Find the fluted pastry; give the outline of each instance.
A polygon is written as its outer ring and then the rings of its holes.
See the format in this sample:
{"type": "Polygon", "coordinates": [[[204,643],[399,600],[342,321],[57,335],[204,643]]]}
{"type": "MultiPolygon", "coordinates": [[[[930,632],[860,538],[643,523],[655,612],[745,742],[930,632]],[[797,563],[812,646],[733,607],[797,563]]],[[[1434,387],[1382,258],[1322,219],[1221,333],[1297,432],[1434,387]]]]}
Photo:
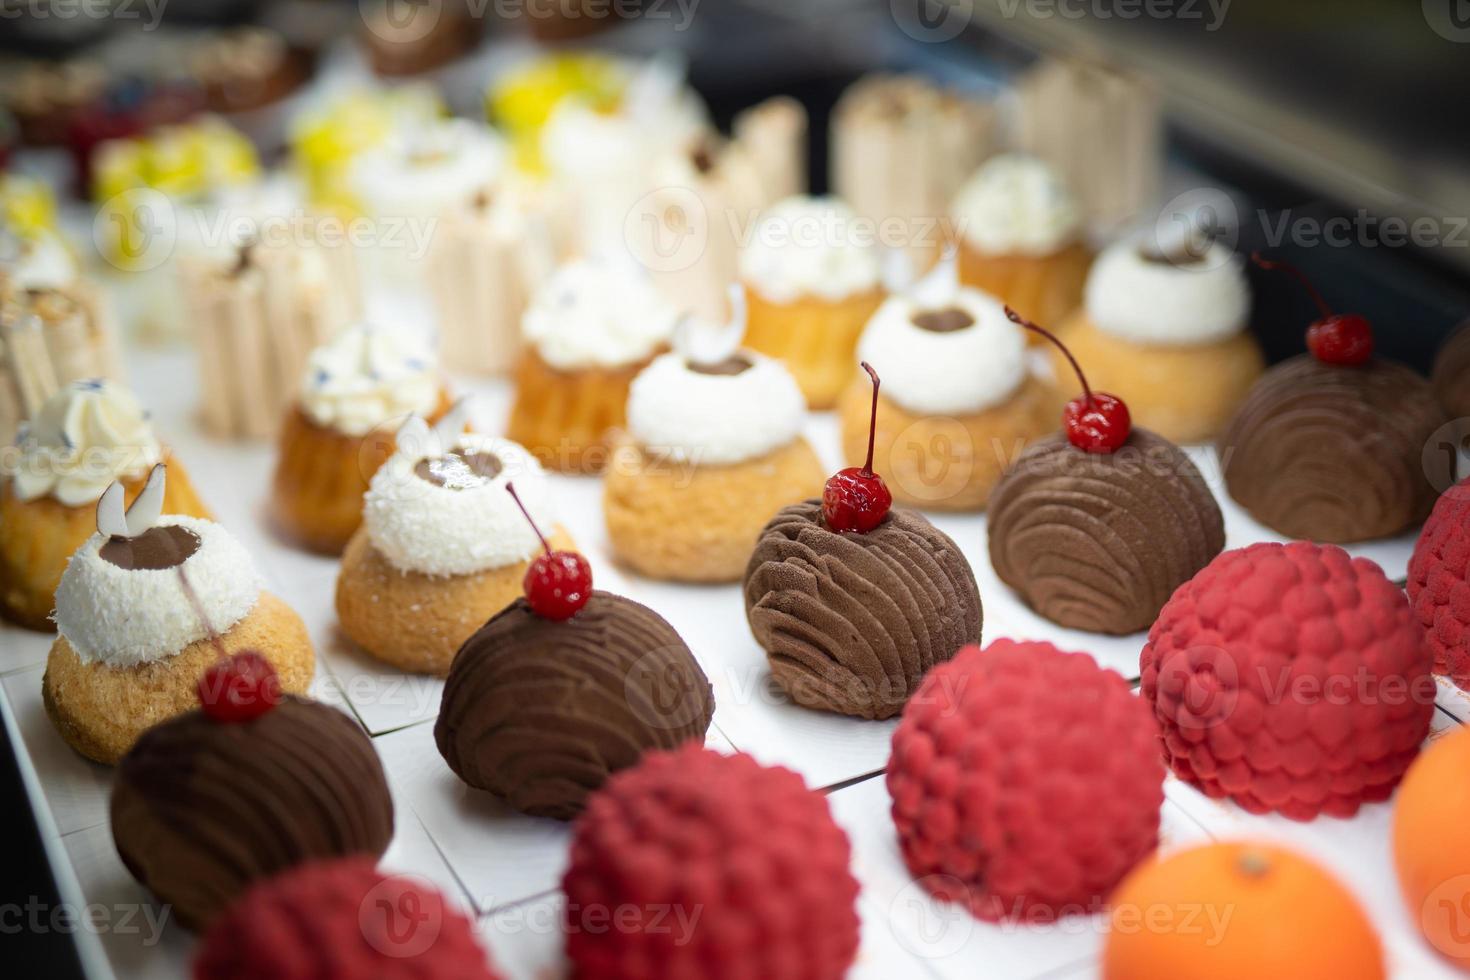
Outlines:
{"type": "Polygon", "coordinates": [[[767,653],[773,676],[794,701],[807,706],[865,718],[883,719],[897,714],[931,666],[950,659],[965,644],[980,642],[982,604],[971,568],[956,544],[920,514],[895,508],[875,530],[862,534],[837,534],[825,527],[820,501],[812,500],[782,509],[766,527],[747,568],[744,585],[746,611],[755,639],[767,653]]]}
{"type": "Polygon", "coordinates": [[[1040,615],[1065,627],[1119,635],[1147,629],[1176,588],[1204,567],[1225,546],[1222,514],[1198,469],[1175,445],[1149,431],[1135,428],[1125,444],[1114,454],[1093,454],[1077,449],[1060,433],[1031,447],[997,485],[990,502],[988,525],[989,554],[997,575],[1040,615]]]}
{"type": "Polygon", "coordinates": [[[635,764],[646,749],[669,749],[688,741],[702,742],[715,706],[709,682],[676,631],[654,611],[625,598],[597,590],[582,609],[564,622],[537,617],[523,597],[501,612],[468,640],[451,665],[435,729],[435,741],[449,767],[471,786],[488,791],[516,809],[534,815],[571,819],[582,810],[586,797],[616,771],[635,764]]]}
{"type": "Polygon", "coordinates": [[[1394,535],[1424,521],[1433,506],[1438,488],[1452,485],[1451,459],[1423,451],[1443,418],[1428,381],[1405,366],[1379,358],[1359,367],[1330,366],[1305,353],[1273,367],[1256,384],[1218,443],[1229,494],[1262,523],[1288,537],[1343,544],[1394,535]]]}

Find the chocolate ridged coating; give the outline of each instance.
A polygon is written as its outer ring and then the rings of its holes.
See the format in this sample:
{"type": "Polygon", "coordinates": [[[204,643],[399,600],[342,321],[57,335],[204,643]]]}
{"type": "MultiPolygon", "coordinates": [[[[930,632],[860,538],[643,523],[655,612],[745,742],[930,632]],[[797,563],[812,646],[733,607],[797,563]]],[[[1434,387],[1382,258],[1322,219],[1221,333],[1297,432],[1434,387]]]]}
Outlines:
{"type": "Polygon", "coordinates": [[[1361,367],[1332,366],[1304,354],[1272,367],[1255,385],[1218,443],[1229,493],[1260,522],[1289,537],[1331,543],[1346,543],[1394,535],[1423,521],[1434,503],[1436,488],[1453,484],[1448,461],[1422,452],[1443,418],[1427,380],[1401,364],[1378,358],[1361,367]]]}
{"type": "Polygon", "coordinates": [[[1185,454],[1165,438],[1137,427],[1115,454],[1092,454],[1073,447],[1060,433],[1031,446],[1001,480],[992,496],[988,513],[989,553],[997,575],[1039,614],[1060,625],[1095,632],[1123,635],[1147,629],[1175,589],[1208,564],[1224,547],[1223,515],[1200,473],[1185,454]]]}
{"type": "Polygon", "coordinates": [[[452,770],[469,785],[490,792],[521,812],[567,820],[581,812],[588,794],[599,788],[611,773],[636,763],[646,749],[669,749],[694,739],[702,743],[715,705],[709,681],[676,631],[657,613],[626,598],[595,590],[586,606],[568,621],[552,621],[535,615],[523,597],[492,618],[463,645],[450,667],[434,732],[439,751],[452,770]]]}
{"type": "Polygon", "coordinates": [[[381,764],[368,736],[352,718],[334,708],[287,695],[279,705],[254,720],[238,723],[214,721],[198,709],[148,730],[118,765],[111,801],[111,826],[118,853],[131,873],[192,930],[204,927],[252,883],[312,859],[364,854],[377,858],[386,848],[394,831],[392,802],[381,764]]]}
{"type": "Polygon", "coordinates": [[[1438,352],[1432,374],[1432,384],[1436,396],[1448,420],[1470,418],[1470,323],[1462,324],[1438,352]]]}
{"type": "Polygon", "coordinates": [[[899,713],[929,667],[952,658],[962,645],[980,642],[982,610],[977,584],[967,561],[955,543],[918,513],[895,508],[873,532],[838,534],[825,527],[819,501],[811,500],[782,509],[764,529],[745,573],[744,588],[747,616],[756,641],[766,650],[773,675],[794,701],[807,706],[866,718],[887,718],[899,713]]]}

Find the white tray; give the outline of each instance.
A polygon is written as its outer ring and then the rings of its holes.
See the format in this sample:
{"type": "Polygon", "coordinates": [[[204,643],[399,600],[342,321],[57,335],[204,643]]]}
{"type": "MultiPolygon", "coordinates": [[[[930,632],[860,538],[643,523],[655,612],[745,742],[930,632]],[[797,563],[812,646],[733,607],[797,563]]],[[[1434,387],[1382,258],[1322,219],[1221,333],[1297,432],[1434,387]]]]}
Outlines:
{"type": "MultiPolygon", "coordinates": [[[[314,693],[353,713],[374,736],[394,790],[398,831],[384,863],[391,869],[425,875],[478,917],[480,932],[508,977],[543,978],[564,976],[558,892],[568,833],[565,825],[512,813],[452,776],[433,746],[431,725],[443,684],[391,670],[355,652],[337,633],[332,603],[336,562],[302,554],[274,538],[262,519],[274,449],[210,441],[195,424],[196,375],[189,351],[139,351],[130,358],[131,381],[154,412],[159,431],[188,468],[204,500],[255,555],[271,587],[304,615],[321,658],[314,693]]],[[[749,635],[738,586],[690,587],[643,581],[611,563],[602,523],[598,480],[557,476],[552,481],[563,521],[591,560],[598,587],[623,593],[659,611],[682,633],[714,684],[718,705],[709,744],[791,767],[816,788],[830,788],[834,814],[852,837],[865,934],[853,977],[985,975],[1000,980],[1091,977],[1103,935],[1101,920],[1087,919],[1045,928],[989,926],[936,903],[911,882],[897,851],[882,773],[894,724],[868,722],[795,708],[774,692],[763,655],[749,635]]],[[[22,755],[22,765],[65,902],[153,908],[117,860],[107,822],[109,770],[84,761],[61,741],[41,709],[40,684],[49,638],[4,626],[0,631],[0,702],[22,755]]],[[[1246,815],[1171,780],[1163,817],[1166,847],[1210,836],[1260,836],[1287,841],[1320,858],[1360,895],[1383,934],[1397,977],[1455,976],[1426,947],[1401,909],[1386,849],[1387,805],[1368,807],[1354,820],[1323,819],[1308,825],[1246,815]]],[[[1104,638],[1061,629],[1030,613],[996,579],[987,558],[984,517],[938,515],[934,522],[957,541],[976,571],[985,608],[984,637],[1038,638],[1092,653],[1104,665],[1133,679],[1143,637],[1104,638]]],[[[174,978],[184,976],[193,939],[168,921],[155,943],[135,907],[134,931],[80,932],[76,938],[91,976],[174,978]]],[[[1208,449],[1195,452],[1225,511],[1228,547],[1274,539],[1218,492],[1218,470],[1208,449]]],[[[480,394],[476,420],[482,431],[500,431],[510,396],[504,383],[460,380],[459,389],[480,394]]],[[[1403,575],[1413,537],[1351,549],[1378,560],[1392,578],[1403,575]]],[[[836,425],[831,416],[814,416],[807,433],[830,467],[838,464],[836,425]]],[[[1436,722],[1447,727],[1470,715],[1470,701],[1446,684],[1436,722]]]]}

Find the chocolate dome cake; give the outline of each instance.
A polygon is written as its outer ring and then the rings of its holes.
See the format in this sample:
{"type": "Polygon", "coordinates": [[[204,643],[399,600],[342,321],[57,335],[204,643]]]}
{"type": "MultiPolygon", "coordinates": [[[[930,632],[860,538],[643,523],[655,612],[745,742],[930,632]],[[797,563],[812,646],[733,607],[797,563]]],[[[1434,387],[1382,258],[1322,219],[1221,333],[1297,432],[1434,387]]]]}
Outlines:
{"type": "Polygon", "coordinates": [[[688,741],[702,742],[712,716],[714,701],[709,681],[676,631],[660,615],[630,599],[594,590],[584,606],[564,620],[538,615],[523,597],[492,618],[462,646],[450,668],[435,729],[436,745],[451,769],[471,786],[488,791],[516,809],[534,815],[571,819],[582,810],[586,797],[616,771],[635,764],[646,749],[670,749],[688,741]]]}
{"type": "Polygon", "coordinates": [[[119,763],[111,801],[111,826],[118,853],[130,872],[191,929],[201,929],[255,882],[312,859],[362,854],[378,858],[393,836],[393,806],[380,761],[366,733],[352,718],[334,708],[288,695],[251,720],[222,721],[199,709],[149,729],[119,763]]]}
{"type": "Polygon", "coordinates": [[[747,616],[756,640],[766,652],[774,678],[795,702],[811,707],[877,720],[897,715],[930,667],[951,658],[964,645],[979,642],[982,623],[981,601],[972,569],[956,544],[920,514],[902,509],[890,509],[879,525],[863,534],[830,530],[819,501],[813,500],[783,508],[763,530],[743,580],[747,616]]]}
{"type": "Polygon", "coordinates": [[[1432,382],[1435,395],[1448,419],[1470,418],[1470,323],[1465,323],[1458,328],[1439,351],[1433,367],[1432,382]]]}
{"type": "Polygon", "coordinates": [[[1208,564],[1225,546],[1222,514],[1198,469],[1181,450],[1159,435],[1134,427],[1121,448],[1110,454],[1085,453],[1060,432],[1030,447],[999,482],[989,508],[989,552],[997,575],[1040,615],[1065,627],[1121,635],[1148,629],[1175,589],[1208,564]]]}
{"type": "Polygon", "coordinates": [[[1254,387],[1218,444],[1229,494],[1263,524],[1288,537],[1340,544],[1394,535],[1424,521],[1434,504],[1437,487],[1454,483],[1447,457],[1423,454],[1430,437],[1444,419],[1427,380],[1401,364],[1377,358],[1359,366],[1331,365],[1311,355],[1300,355],[1271,368],[1254,387]]]}

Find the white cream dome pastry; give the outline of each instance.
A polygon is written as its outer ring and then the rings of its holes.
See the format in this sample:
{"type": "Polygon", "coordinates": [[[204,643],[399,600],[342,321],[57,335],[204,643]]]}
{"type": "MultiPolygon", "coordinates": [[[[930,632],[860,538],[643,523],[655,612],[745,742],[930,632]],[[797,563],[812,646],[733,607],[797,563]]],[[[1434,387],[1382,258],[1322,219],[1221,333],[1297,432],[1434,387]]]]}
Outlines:
{"type": "Polygon", "coordinates": [[[73,382],[50,397],[35,418],[28,424],[20,441],[20,457],[14,470],[13,485],[17,497],[27,502],[49,494],[65,506],[80,506],[96,501],[114,480],[138,478],[162,458],[162,450],[145,411],[131,391],[115,383],[96,379],[73,382]]]}
{"type": "Polygon", "coordinates": [[[1078,237],[1082,215],[1074,199],[1053,169],[1040,159],[1022,154],[1002,154],[987,161],[964,183],[956,199],[951,213],[967,243],[986,254],[1046,255],[1060,250],[1078,237]]]}
{"type": "Polygon", "coordinates": [[[879,287],[881,262],[875,242],[864,238],[869,232],[852,209],[834,197],[787,197],[763,212],[740,254],[740,277],[763,296],[775,302],[789,303],[808,295],[834,301],[879,287]]]}
{"type": "Polygon", "coordinates": [[[1146,254],[1137,242],[1118,242],[1104,251],[1095,263],[1087,281],[1085,296],[1086,311],[1099,329],[1132,343],[1181,346],[1210,345],[1240,333],[1247,325],[1251,296],[1242,261],[1226,245],[1214,241],[1203,255],[1194,260],[1180,261],[1146,254]]]}

